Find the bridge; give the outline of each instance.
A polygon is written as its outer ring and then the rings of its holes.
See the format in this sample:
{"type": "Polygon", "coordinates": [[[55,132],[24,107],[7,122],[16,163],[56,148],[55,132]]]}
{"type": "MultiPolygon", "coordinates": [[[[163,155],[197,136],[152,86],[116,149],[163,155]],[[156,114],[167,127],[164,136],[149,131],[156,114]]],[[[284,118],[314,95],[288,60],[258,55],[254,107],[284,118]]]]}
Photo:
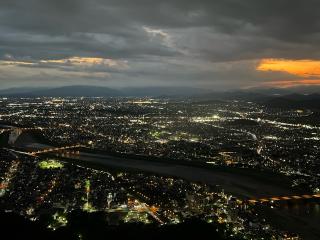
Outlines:
{"type": "Polygon", "coordinates": [[[251,199],[246,201],[250,203],[252,204],[261,203],[271,203],[279,201],[299,200],[308,199],[320,199],[320,194],[316,194],[310,195],[307,194],[303,195],[296,195],[290,196],[272,197],[256,199],[251,199]]]}
{"type": "Polygon", "coordinates": [[[50,152],[54,152],[66,150],[77,148],[86,147],[85,145],[77,144],[78,145],[63,146],[65,147],[50,148],[41,150],[32,152],[30,154],[34,156],[38,154],[48,153],[50,152]]]}

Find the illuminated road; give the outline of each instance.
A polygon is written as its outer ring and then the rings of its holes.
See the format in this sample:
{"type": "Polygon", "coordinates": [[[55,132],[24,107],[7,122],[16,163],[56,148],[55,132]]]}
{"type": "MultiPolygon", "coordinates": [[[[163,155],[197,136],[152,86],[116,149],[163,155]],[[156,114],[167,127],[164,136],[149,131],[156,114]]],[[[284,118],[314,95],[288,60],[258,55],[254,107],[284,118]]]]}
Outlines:
{"type": "Polygon", "coordinates": [[[296,200],[311,199],[320,199],[320,194],[309,195],[307,194],[305,195],[298,195],[288,196],[276,197],[272,197],[256,199],[251,199],[247,201],[250,203],[254,203],[252,204],[259,203],[266,203],[280,201],[296,200]]]}
{"type": "Polygon", "coordinates": [[[140,210],[139,208],[139,211],[143,211],[147,213],[157,221],[161,224],[165,224],[164,223],[156,214],[156,213],[153,212],[148,204],[144,203],[139,202],[141,201],[135,200],[138,202],[140,210]]]}
{"type": "Polygon", "coordinates": [[[67,146],[63,147],[53,148],[45,149],[29,153],[32,155],[35,155],[45,153],[54,152],[66,150],[77,148],[86,147],[85,145],[78,144],[76,145],[67,146]]]}

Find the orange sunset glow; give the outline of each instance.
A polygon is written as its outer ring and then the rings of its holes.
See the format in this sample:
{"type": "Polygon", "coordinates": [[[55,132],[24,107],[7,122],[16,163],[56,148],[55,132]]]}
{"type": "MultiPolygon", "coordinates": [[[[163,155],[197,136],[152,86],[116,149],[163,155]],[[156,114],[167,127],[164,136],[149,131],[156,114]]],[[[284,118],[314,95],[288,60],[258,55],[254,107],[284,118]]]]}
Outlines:
{"type": "Polygon", "coordinates": [[[320,61],[308,60],[299,60],[277,59],[262,59],[259,63],[256,69],[257,71],[266,72],[282,72],[290,74],[302,78],[300,79],[284,79],[273,81],[266,82],[261,85],[275,87],[283,87],[283,88],[296,86],[301,85],[320,85],[320,61]]]}
{"type": "Polygon", "coordinates": [[[272,71],[285,72],[290,74],[299,76],[304,77],[320,77],[320,61],[306,60],[296,60],[276,59],[265,59],[261,60],[257,68],[258,71],[272,71]]]}

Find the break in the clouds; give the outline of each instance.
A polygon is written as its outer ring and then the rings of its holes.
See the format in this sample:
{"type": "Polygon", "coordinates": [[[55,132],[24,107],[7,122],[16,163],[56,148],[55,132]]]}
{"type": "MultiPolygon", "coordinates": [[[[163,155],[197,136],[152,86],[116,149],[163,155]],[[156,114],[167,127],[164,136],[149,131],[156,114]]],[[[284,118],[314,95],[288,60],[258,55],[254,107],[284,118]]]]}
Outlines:
{"type": "Polygon", "coordinates": [[[214,90],[259,86],[287,86],[303,84],[319,84],[320,36],[320,1],[316,0],[242,0],[163,0],[159,1],[147,0],[18,0],[0,0],[0,77],[1,87],[36,85],[95,84],[109,86],[185,86],[210,87],[214,90]]]}

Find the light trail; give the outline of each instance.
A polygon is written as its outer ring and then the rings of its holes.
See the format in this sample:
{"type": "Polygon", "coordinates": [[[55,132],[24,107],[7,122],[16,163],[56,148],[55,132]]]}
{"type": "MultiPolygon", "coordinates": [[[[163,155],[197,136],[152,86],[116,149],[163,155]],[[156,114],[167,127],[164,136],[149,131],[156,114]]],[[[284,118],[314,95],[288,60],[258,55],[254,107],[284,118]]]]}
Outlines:
{"type": "Polygon", "coordinates": [[[279,201],[297,200],[308,199],[320,199],[320,194],[306,194],[302,195],[298,195],[288,196],[272,197],[256,199],[252,199],[248,200],[248,202],[253,204],[258,203],[267,203],[279,201]]]}
{"type": "Polygon", "coordinates": [[[76,148],[86,147],[85,145],[77,144],[78,145],[74,145],[62,147],[52,148],[36,151],[34,152],[32,152],[29,154],[34,156],[38,154],[53,152],[64,150],[66,150],[76,148]]]}

